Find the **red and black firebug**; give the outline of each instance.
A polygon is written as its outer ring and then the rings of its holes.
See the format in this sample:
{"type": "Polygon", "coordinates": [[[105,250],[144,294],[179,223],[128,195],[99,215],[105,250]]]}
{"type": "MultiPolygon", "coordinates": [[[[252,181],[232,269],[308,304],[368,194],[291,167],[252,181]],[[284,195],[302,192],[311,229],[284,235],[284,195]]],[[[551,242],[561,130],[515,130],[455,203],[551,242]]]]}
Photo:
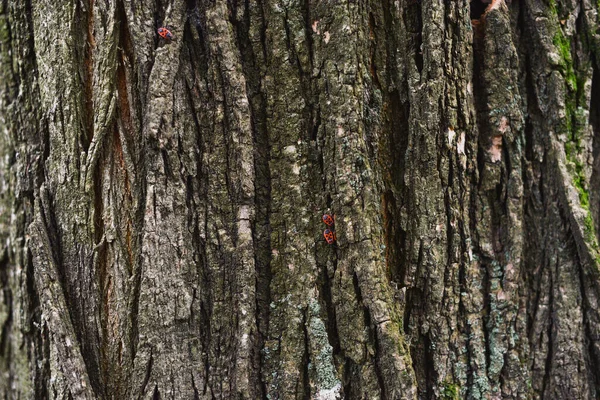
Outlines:
{"type": "Polygon", "coordinates": [[[158,29],[158,34],[164,39],[169,40],[173,39],[173,35],[170,30],[165,27],[161,27],[159,28],[158,29]]]}

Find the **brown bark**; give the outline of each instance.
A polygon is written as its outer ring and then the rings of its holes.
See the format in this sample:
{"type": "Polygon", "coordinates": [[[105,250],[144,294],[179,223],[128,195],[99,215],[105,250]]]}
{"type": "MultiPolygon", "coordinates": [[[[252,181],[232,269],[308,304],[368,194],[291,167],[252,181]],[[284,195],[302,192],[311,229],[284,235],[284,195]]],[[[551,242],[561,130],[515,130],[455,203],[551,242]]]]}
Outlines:
{"type": "Polygon", "coordinates": [[[459,399],[503,398],[596,399],[600,394],[599,252],[597,230],[600,219],[598,135],[600,131],[600,4],[591,0],[524,0],[278,1],[4,0],[0,6],[0,396],[9,399],[289,399],[459,399]],[[336,242],[329,246],[323,239],[323,213],[335,215],[336,242]],[[174,39],[160,39],[156,28],[167,25],[174,39]]]}

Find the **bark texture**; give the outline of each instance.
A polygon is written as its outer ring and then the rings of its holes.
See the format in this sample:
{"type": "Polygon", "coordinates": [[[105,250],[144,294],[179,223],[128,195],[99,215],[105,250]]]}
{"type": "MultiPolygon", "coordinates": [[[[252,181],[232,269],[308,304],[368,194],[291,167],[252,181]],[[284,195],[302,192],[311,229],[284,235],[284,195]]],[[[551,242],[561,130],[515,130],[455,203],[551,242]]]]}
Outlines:
{"type": "Polygon", "coordinates": [[[357,0],[353,1],[227,0],[0,0],[0,397],[4,399],[530,399],[597,399],[600,395],[600,251],[597,232],[600,220],[600,3],[595,0],[357,0]],[[329,246],[323,239],[323,213],[335,215],[336,243],[329,246]],[[167,25],[175,37],[161,40],[156,29],[167,25]]]}

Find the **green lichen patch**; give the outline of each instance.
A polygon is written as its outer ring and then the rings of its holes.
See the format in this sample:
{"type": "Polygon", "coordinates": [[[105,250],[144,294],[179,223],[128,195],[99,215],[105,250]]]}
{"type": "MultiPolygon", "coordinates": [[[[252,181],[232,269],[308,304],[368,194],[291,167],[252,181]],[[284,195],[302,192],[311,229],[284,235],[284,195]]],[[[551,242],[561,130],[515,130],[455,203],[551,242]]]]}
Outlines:
{"type": "Polygon", "coordinates": [[[585,110],[577,104],[584,100],[578,97],[583,93],[583,81],[577,77],[571,53],[571,44],[562,31],[560,28],[552,39],[560,57],[560,71],[565,80],[566,91],[565,106],[566,116],[562,125],[567,138],[564,145],[567,162],[567,168],[572,178],[572,182],[579,195],[580,204],[585,212],[584,223],[584,239],[595,254],[596,265],[600,267],[600,250],[590,209],[588,185],[585,174],[584,165],[579,155],[584,151],[581,141],[583,130],[587,123],[585,110]]]}
{"type": "Polygon", "coordinates": [[[567,83],[569,90],[573,91],[577,90],[577,78],[574,71],[572,58],[571,55],[571,45],[569,40],[565,36],[561,29],[558,29],[557,33],[553,36],[553,43],[556,47],[558,51],[561,60],[560,67],[560,71],[567,83]]]}
{"type": "Polygon", "coordinates": [[[557,15],[558,12],[557,9],[556,1],[554,0],[549,0],[549,8],[552,13],[552,14],[557,15]]]}
{"type": "Polygon", "coordinates": [[[441,398],[444,400],[457,400],[461,397],[459,397],[460,391],[460,386],[457,384],[450,382],[446,381],[448,382],[444,382],[443,387],[441,393],[441,398]]]}

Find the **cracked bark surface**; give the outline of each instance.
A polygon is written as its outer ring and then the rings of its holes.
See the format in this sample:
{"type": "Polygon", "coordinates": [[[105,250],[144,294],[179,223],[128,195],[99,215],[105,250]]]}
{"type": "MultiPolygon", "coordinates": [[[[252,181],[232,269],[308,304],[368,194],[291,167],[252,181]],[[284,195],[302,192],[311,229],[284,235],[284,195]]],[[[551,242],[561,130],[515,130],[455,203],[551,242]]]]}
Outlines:
{"type": "Polygon", "coordinates": [[[0,0],[0,397],[8,399],[345,399],[596,399],[600,394],[600,252],[597,232],[600,215],[600,5],[596,0],[318,1],[100,0],[0,0]],[[323,213],[335,215],[336,244],[328,246],[323,237],[323,213]],[[155,29],[167,25],[175,35],[171,41],[160,40],[155,29]]]}

